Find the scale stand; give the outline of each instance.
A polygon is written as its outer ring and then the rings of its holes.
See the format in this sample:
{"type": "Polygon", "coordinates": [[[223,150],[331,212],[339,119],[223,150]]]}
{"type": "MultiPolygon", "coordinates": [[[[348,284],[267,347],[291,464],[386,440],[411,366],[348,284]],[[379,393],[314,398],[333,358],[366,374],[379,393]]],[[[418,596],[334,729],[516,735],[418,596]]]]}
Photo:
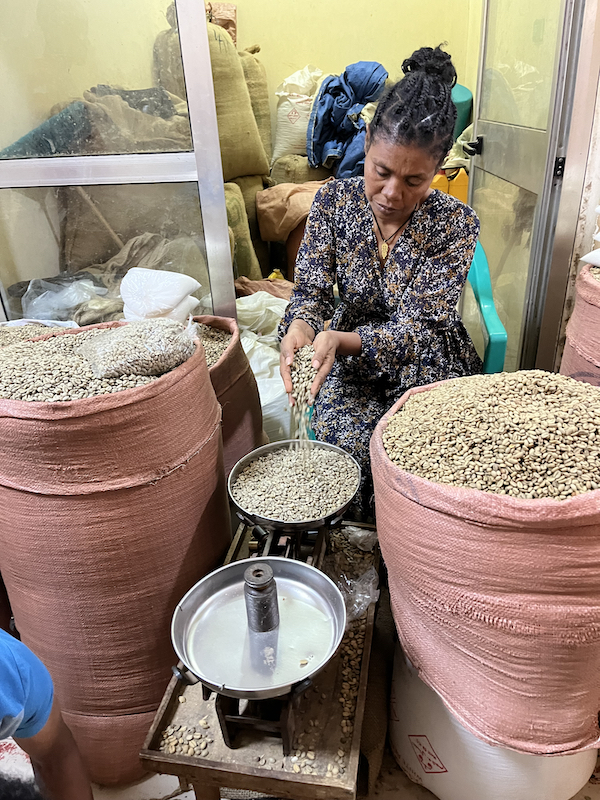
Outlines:
{"type": "MultiPolygon", "coordinates": [[[[295,709],[303,692],[312,685],[312,681],[308,679],[294,686],[289,693],[281,697],[258,700],[248,700],[244,712],[240,714],[240,699],[216,693],[215,708],[224,742],[228,748],[235,749],[237,736],[244,729],[259,731],[282,738],[283,755],[288,756],[292,752],[295,730],[295,709]]],[[[210,695],[210,690],[203,686],[203,696],[210,695]]]]}

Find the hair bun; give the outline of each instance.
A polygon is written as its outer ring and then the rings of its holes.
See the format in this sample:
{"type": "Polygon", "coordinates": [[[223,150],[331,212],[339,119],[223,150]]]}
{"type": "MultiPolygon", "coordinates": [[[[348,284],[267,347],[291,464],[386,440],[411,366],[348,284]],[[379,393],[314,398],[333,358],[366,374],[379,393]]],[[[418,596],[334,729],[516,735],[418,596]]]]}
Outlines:
{"type": "Polygon", "coordinates": [[[439,45],[437,48],[425,47],[418,49],[408,58],[402,63],[402,70],[406,74],[417,72],[423,72],[430,76],[451,87],[455,85],[457,81],[457,74],[449,54],[443,51],[439,45]]]}

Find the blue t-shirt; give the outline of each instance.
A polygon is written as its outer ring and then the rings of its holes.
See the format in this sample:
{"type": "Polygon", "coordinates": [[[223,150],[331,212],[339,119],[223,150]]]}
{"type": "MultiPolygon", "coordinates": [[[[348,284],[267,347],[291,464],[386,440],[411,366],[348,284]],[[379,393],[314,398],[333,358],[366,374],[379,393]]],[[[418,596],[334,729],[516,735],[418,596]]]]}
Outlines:
{"type": "Polygon", "coordinates": [[[27,738],[35,735],[44,727],[49,717],[53,700],[53,685],[49,672],[40,660],[22,642],[0,629],[0,740],[12,736],[19,738],[27,738]]]}

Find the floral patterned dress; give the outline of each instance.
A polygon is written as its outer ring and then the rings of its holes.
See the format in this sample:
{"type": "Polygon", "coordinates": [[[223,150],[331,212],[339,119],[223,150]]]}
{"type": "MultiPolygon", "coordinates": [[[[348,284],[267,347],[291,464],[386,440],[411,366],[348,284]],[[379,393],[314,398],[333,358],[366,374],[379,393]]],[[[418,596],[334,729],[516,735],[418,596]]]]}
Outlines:
{"type": "Polygon", "coordinates": [[[318,333],[329,319],[333,330],[358,332],[362,341],[362,353],[357,356],[338,356],[315,401],[312,425],[317,439],[335,444],[350,452],[360,462],[364,477],[356,511],[361,510],[363,515],[372,513],[372,486],[369,458],[369,441],[376,424],[386,411],[408,388],[443,379],[481,372],[482,365],[456,309],[471,263],[479,231],[479,222],[473,210],[455,198],[435,190],[425,199],[391,249],[383,266],[379,263],[373,216],[365,194],[363,176],[329,182],[318,191],[311,208],[296,263],[296,285],[279,330],[281,337],[295,318],[304,320],[318,333]],[[338,284],[340,303],[334,308],[334,283],[338,284]]]}

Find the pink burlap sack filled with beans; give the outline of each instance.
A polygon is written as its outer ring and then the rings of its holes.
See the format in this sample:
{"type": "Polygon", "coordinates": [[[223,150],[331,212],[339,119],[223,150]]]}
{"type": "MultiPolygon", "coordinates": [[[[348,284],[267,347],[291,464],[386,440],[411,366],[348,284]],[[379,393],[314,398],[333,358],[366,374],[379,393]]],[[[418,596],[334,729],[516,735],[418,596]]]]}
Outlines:
{"type": "Polygon", "coordinates": [[[170,622],[177,602],[192,585],[220,563],[230,539],[229,511],[224,480],[220,408],[210,381],[202,346],[198,342],[195,353],[178,367],[147,384],[119,392],[67,402],[30,402],[0,399],[0,567],[21,637],[49,667],[67,723],[73,732],[93,780],[102,784],[129,783],[142,775],[138,753],[168,683],[175,658],[170,641],[170,622]]]}
{"type": "Polygon", "coordinates": [[[382,436],[391,419],[413,395],[436,391],[441,382],[407,391],[379,422],[370,441],[379,541],[388,572],[393,614],[402,647],[426,684],[439,693],[450,710],[466,728],[485,741],[533,754],[566,753],[599,746],[600,674],[600,490],[589,491],[564,500],[519,498],[433,482],[400,469],[387,455],[382,436]]]}
{"type": "Polygon", "coordinates": [[[600,276],[596,279],[592,273],[593,266],[585,263],[577,278],[575,303],[572,315],[566,329],[566,340],[559,373],[600,387],[600,276]]]}
{"type": "Polygon", "coordinates": [[[266,443],[263,432],[261,404],[256,381],[247,357],[242,347],[237,322],[232,318],[205,315],[194,317],[195,322],[230,333],[232,338],[225,351],[219,359],[209,370],[210,378],[218,400],[222,408],[222,431],[225,472],[226,478],[237,461],[254,449],[266,443]]]}

